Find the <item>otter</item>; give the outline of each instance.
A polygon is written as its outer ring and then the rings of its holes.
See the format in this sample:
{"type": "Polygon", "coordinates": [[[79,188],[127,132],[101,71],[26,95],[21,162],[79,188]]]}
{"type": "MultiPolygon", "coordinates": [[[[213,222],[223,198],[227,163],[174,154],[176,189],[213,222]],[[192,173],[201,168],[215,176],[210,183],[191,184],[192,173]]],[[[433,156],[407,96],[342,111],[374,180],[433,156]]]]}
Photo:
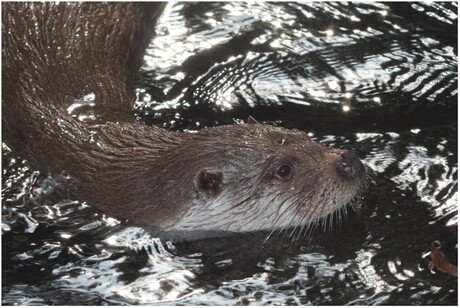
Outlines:
{"type": "Polygon", "coordinates": [[[307,226],[340,210],[356,196],[362,188],[366,177],[365,167],[353,152],[329,148],[312,141],[305,132],[256,123],[228,125],[202,129],[195,133],[175,132],[148,126],[136,120],[132,111],[134,96],[133,86],[143,53],[153,32],[154,25],[164,5],[156,3],[2,3],[3,82],[2,105],[3,110],[2,125],[6,144],[42,172],[66,175],[71,195],[116,218],[127,219],[137,224],[159,227],[165,230],[212,230],[245,232],[307,226]],[[97,120],[87,122],[76,119],[69,113],[68,106],[90,92],[94,97],[97,120]]]}

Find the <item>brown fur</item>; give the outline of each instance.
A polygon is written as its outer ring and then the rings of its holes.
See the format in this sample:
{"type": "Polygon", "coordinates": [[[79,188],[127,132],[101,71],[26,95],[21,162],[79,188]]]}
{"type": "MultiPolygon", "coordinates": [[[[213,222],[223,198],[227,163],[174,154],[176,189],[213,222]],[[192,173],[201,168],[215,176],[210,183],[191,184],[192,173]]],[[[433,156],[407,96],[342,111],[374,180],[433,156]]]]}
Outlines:
{"type": "Polygon", "coordinates": [[[144,125],[135,121],[131,113],[133,98],[133,81],[161,5],[157,4],[121,3],[112,4],[92,3],[3,3],[2,29],[3,55],[3,123],[4,139],[8,145],[42,171],[58,174],[64,171],[72,177],[70,187],[75,196],[116,217],[129,219],[138,223],[172,229],[217,229],[233,231],[248,231],[305,225],[331,214],[352,199],[360,188],[365,174],[364,167],[353,154],[327,148],[311,141],[305,133],[258,124],[236,125],[205,129],[195,134],[182,134],[144,125]],[[95,93],[97,110],[100,117],[98,124],[83,123],[70,116],[66,109],[71,102],[89,93],[95,93]],[[277,174],[277,169],[286,164],[294,168],[292,179],[282,181],[277,174]]]}

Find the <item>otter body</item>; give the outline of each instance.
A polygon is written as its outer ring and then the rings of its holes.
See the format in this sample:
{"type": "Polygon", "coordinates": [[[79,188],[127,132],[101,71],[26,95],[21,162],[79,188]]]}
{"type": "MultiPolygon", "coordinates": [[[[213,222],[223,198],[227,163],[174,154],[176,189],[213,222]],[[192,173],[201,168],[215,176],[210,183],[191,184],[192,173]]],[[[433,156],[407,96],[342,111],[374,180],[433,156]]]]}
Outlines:
{"type": "Polygon", "coordinates": [[[262,124],[230,125],[204,129],[196,133],[179,133],[145,125],[136,121],[130,113],[133,99],[132,84],[151,30],[161,8],[158,4],[99,4],[73,3],[3,4],[3,62],[2,73],[4,82],[3,105],[3,126],[6,143],[41,171],[58,174],[64,171],[71,179],[69,186],[75,197],[96,207],[110,215],[144,225],[160,227],[166,230],[218,230],[240,232],[305,226],[324,218],[345,206],[361,189],[366,173],[363,165],[352,152],[330,149],[310,140],[306,133],[262,124]],[[94,93],[99,116],[98,123],[84,123],[72,117],[67,110],[69,104],[89,93],[94,93]]]}

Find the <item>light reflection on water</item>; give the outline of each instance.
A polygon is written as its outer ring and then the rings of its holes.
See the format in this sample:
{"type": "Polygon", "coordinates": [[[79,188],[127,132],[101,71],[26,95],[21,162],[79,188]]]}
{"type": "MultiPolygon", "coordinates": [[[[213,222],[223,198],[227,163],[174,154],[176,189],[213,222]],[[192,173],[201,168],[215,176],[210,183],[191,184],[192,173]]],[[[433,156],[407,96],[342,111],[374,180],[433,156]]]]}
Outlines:
{"type": "Polygon", "coordinates": [[[101,255],[92,256],[78,266],[74,264],[67,264],[52,271],[54,275],[60,276],[59,283],[62,287],[69,286],[78,289],[89,289],[99,294],[108,300],[116,302],[121,299],[130,303],[149,303],[180,300],[184,295],[189,296],[199,293],[199,290],[191,289],[191,281],[195,276],[192,270],[201,268],[200,260],[196,258],[177,257],[167,251],[159,239],[153,237],[141,228],[133,227],[128,227],[102,241],[110,246],[105,249],[101,250],[101,255]],[[139,277],[131,281],[122,278],[123,272],[123,265],[127,263],[127,259],[131,257],[130,254],[147,255],[147,261],[143,267],[138,269],[139,277]],[[119,249],[133,252],[117,257],[113,251],[119,249]],[[78,270],[78,275],[73,274],[78,270]]]}
{"type": "MultiPolygon", "coordinates": [[[[212,304],[217,305],[258,304],[456,304],[457,283],[441,273],[430,274],[421,255],[433,239],[444,240],[457,250],[457,123],[450,123],[386,130],[371,123],[360,130],[332,116],[330,111],[338,107],[344,117],[350,117],[372,108],[383,107],[394,111],[393,117],[399,116],[398,105],[406,106],[405,117],[410,121],[412,106],[448,106],[457,100],[457,49],[441,31],[445,25],[457,25],[456,4],[426,3],[408,4],[402,9],[390,4],[374,3],[170,3],[156,30],[157,34],[146,51],[143,82],[138,86],[136,108],[155,124],[182,129],[195,129],[207,124],[203,118],[217,114],[223,116],[214,122],[220,124],[243,119],[247,110],[292,105],[311,108],[324,126],[332,127],[332,131],[306,126],[312,138],[327,145],[353,149],[361,157],[372,174],[370,190],[355,207],[362,212],[357,221],[346,221],[326,241],[304,238],[296,245],[283,238],[262,248],[263,237],[255,244],[243,236],[230,239],[223,249],[206,250],[222,241],[203,243],[206,249],[160,240],[149,231],[100,214],[89,206],[60,193],[53,178],[44,178],[3,146],[2,204],[3,258],[3,303],[8,304],[212,304]],[[433,23],[433,31],[403,15],[410,7],[426,17],[425,24],[433,23]],[[246,256],[240,260],[238,253],[227,252],[238,249],[246,256]],[[172,118],[163,116],[172,112],[172,118]]],[[[289,118],[277,113],[278,122],[290,126],[289,118]]],[[[263,109],[259,115],[262,120],[269,109],[263,109]]],[[[307,122],[299,113],[297,123],[307,122]]],[[[81,104],[68,112],[78,113],[81,104]]],[[[91,106],[91,97],[81,99],[91,106]]]]}

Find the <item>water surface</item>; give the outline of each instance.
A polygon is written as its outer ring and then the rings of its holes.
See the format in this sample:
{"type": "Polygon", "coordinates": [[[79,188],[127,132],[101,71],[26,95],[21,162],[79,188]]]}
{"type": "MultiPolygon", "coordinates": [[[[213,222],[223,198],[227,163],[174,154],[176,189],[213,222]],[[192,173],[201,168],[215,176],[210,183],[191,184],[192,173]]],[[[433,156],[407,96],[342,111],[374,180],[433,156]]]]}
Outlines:
{"type": "Polygon", "coordinates": [[[187,242],[159,239],[153,232],[100,213],[87,204],[72,199],[49,178],[30,168],[27,162],[3,145],[2,204],[2,303],[29,305],[54,304],[205,304],[220,305],[391,304],[456,305],[458,296],[458,280],[441,272],[428,270],[426,253],[434,240],[440,240],[447,256],[456,264],[458,243],[458,180],[457,111],[458,89],[457,3],[174,3],[170,4],[156,27],[156,36],[148,47],[137,88],[136,111],[141,121],[174,130],[191,131],[204,127],[245,121],[249,115],[262,122],[305,130],[315,140],[331,146],[354,150],[367,166],[373,177],[369,189],[348,211],[347,217],[331,229],[319,227],[312,235],[273,234],[269,239],[265,233],[245,234],[187,242]]]}

